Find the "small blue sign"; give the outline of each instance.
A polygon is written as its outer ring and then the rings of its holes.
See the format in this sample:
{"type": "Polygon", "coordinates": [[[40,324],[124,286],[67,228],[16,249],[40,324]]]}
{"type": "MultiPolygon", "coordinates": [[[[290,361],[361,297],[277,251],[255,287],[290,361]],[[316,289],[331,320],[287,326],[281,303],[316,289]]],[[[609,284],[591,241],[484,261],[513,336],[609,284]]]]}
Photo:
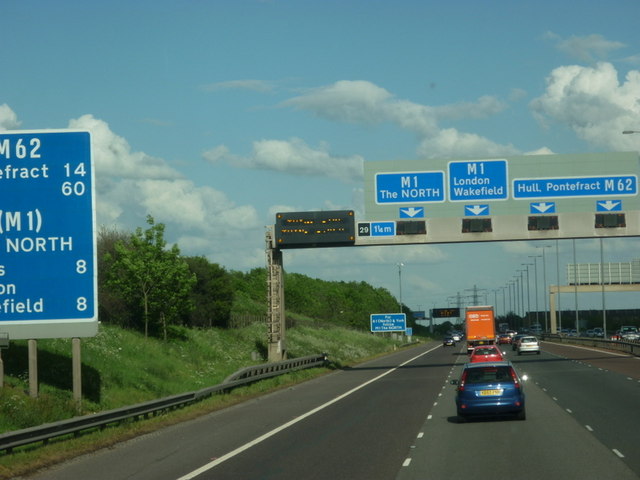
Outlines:
{"type": "Polygon", "coordinates": [[[383,204],[422,203],[435,202],[443,202],[445,199],[444,176],[444,172],[440,171],[424,172],[386,173],[376,173],[375,178],[376,204],[383,204]]]}
{"type": "Polygon", "coordinates": [[[388,313],[384,314],[370,314],[371,330],[373,332],[406,331],[406,314],[402,313],[388,313]]]}
{"type": "Polygon", "coordinates": [[[484,204],[482,205],[465,205],[465,216],[486,216],[490,214],[490,209],[488,204],[484,204]]]}
{"type": "Polygon", "coordinates": [[[408,207],[404,208],[399,208],[399,218],[424,218],[425,213],[424,211],[424,207],[408,207]]]}
{"type": "Polygon", "coordinates": [[[573,177],[534,179],[514,179],[513,184],[513,199],[539,198],[565,198],[622,195],[638,195],[638,180],[636,175],[621,175],[616,176],[573,177]]]}
{"type": "Polygon", "coordinates": [[[530,205],[530,213],[533,214],[556,213],[556,206],[555,202],[531,202],[530,205]]]}
{"type": "Polygon", "coordinates": [[[622,200],[607,200],[605,201],[596,201],[596,211],[601,212],[622,211],[622,200]]]}
{"type": "Polygon", "coordinates": [[[396,223],[393,221],[384,221],[382,222],[371,222],[371,236],[395,236],[396,232],[396,223]]]}
{"type": "Polygon", "coordinates": [[[480,161],[457,161],[449,162],[449,197],[451,201],[468,201],[499,200],[508,199],[507,160],[482,160],[480,161]]]}
{"type": "Polygon", "coordinates": [[[405,335],[409,337],[411,337],[413,335],[413,331],[412,327],[407,327],[405,331],[405,335]]]}

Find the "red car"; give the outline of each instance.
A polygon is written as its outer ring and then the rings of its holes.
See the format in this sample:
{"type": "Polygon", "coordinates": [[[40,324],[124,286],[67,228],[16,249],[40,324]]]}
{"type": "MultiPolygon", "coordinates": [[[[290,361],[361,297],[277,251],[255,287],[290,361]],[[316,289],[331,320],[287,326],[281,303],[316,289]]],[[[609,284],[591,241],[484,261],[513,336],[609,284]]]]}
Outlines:
{"type": "Polygon", "coordinates": [[[474,348],[471,353],[469,359],[469,363],[502,361],[505,360],[502,352],[495,346],[488,345],[490,346],[479,346],[474,348]]]}

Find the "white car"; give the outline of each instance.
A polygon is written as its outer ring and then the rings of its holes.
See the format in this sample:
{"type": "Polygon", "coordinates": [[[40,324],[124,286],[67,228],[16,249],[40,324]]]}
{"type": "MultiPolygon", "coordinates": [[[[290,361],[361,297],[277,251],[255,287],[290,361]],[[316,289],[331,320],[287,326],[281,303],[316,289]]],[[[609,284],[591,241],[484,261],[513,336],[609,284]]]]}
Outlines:
{"type": "Polygon", "coordinates": [[[539,343],[537,338],[533,336],[525,336],[520,339],[517,346],[517,352],[519,356],[523,353],[533,353],[540,354],[540,348],[539,343]]]}

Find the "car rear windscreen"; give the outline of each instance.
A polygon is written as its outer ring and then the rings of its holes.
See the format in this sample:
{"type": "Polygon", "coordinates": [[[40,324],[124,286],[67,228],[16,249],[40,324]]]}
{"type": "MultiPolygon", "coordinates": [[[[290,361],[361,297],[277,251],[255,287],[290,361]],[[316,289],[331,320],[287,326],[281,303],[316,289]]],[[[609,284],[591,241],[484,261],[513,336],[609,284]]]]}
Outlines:
{"type": "Polygon", "coordinates": [[[510,372],[510,367],[506,366],[500,366],[498,367],[492,367],[472,368],[467,371],[466,382],[468,384],[491,382],[514,382],[510,372]]]}

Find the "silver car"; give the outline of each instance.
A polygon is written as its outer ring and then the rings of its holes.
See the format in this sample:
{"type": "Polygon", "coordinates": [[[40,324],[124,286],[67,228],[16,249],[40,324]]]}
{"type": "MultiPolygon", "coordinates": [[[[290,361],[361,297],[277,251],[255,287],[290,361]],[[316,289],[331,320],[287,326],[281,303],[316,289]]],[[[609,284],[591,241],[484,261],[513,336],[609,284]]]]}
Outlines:
{"type": "Polygon", "coordinates": [[[537,338],[533,336],[525,336],[520,339],[517,346],[517,352],[519,356],[523,353],[535,353],[540,354],[540,349],[539,342],[537,338]]]}

